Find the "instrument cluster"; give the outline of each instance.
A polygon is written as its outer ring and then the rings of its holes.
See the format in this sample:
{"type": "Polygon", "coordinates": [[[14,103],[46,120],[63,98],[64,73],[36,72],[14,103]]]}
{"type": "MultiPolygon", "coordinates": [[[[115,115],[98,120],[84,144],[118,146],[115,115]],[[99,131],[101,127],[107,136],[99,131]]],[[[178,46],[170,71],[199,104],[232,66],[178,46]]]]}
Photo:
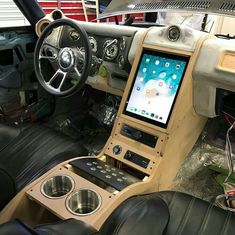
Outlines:
{"type": "MultiPolygon", "coordinates": [[[[88,32],[88,38],[90,42],[94,61],[101,61],[110,63],[115,65],[121,70],[130,71],[130,64],[128,60],[128,56],[132,40],[132,36],[128,36],[116,35],[114,36],[98,35],[88,32]]],[[[80,37],[79,33],[68,27],[66,27],[62,33],[60,40],[61,47],[76,47],[81,53],[83,50],[83,42],[80,37]]]]}
{"type": "Polygon", "coordinates": [[[89,38],[93,54],[98,57],[104,61],[115,63],[119,66],[120,70],[124,68],[126,63],[127,63],[127,54],[128,56],[127,47],[128,40],[126,37],[114,38],[107,38],[99,36],[90,35],[89,38]]]}

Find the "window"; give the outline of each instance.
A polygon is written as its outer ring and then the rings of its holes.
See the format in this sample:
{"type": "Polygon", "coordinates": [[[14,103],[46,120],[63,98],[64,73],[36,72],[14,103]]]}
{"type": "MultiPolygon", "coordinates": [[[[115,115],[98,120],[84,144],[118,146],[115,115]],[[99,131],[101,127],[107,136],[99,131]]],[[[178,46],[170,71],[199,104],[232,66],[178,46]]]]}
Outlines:
{"type": "Polygon", "coordinates": [[[22,13],[18,8],[13,1],[14,0],[0,0],[0,28],[6,27],[10,27],[19,26],[29,25],[29,23],[22,13]]]}

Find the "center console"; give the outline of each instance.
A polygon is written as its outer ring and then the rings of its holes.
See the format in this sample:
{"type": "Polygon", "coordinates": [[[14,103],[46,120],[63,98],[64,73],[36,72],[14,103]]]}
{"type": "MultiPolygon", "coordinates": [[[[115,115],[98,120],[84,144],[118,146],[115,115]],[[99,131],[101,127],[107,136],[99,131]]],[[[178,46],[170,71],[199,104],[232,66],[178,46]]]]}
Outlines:
{"type": "MultiPolygon", "coordinates": [[[[34,204],[38,205],[46,211],[48,218],[52,215],[62,219],[73,218],[86,222],[98,229],[117,206],[126,199],[134,195],[169,189],[173,188],[175,177],[183,161],[195,143],[205,123],[206,119],[196,114],[193,107],[192,70],[199,48],[196,48],[194,52],[189,50],[175,50],[145,43],[145,36],[143,40],[141,47],[137,52],[121,103],[115,123],[110,137],[101,154],[96,157],[80,157],[60,164],[31,184],[14,199],[15,211],[8,208],[0,215],[0,222],[13,217],[22,216],[22,208],[16,203],[23,198],[28,205],[34,204]]],[[[23,218],[31,224],[36,222],[30,218],[23,218]]]]}

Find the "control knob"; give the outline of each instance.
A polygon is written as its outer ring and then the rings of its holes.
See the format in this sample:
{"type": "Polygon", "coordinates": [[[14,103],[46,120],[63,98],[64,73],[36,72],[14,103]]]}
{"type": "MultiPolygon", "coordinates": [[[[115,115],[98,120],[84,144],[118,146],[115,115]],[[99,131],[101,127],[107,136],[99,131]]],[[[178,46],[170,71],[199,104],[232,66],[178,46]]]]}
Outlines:
{"type": "Polygon", "coordinates": [[[122,151],[122,147],[119,145],[117,145],[113,147],[113,152],[115,155],[119,155],[122,151]]]}

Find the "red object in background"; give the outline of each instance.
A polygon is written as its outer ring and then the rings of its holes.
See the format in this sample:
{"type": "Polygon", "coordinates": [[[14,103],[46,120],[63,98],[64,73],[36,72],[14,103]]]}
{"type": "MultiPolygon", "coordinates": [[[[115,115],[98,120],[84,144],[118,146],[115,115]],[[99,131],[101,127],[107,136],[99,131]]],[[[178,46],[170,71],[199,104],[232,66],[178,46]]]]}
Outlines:
{"type": "Polygon", "coordinates": [[[231,196],[235,196],[235,189],[232,189],[228,191],[225,193],[231,196]]]}
{"type": "MultiPolygon", "coordinates": [[[[59,0],[61,1],[54,0],[48,1],[42,0],[38,0],[38,1],[40,5],[43,9],[46,14],[48,14],[54,10],[58,8],[68,17],[76,20],[85,21],[85,18],[81,1],[77,1],[59,0]]],[[[137,14],[132,14],[135,18],[135,22],[143,22],[144,20],[144,14],[140,13],[135,13],[137,14]]],[[[89,21],[95,21],[96,19],[96,14],[90,13],[88,16],[89,21]]],[[[121,22],[123,21],[123,17],[121,15],[117,17],[120,23],[121,22]]],[[[109,22],[115,22],[114,16],[109,19],[109,22]]],[[[106,19],[104,19],[100,21],[105,23],[106,19]]]]}

